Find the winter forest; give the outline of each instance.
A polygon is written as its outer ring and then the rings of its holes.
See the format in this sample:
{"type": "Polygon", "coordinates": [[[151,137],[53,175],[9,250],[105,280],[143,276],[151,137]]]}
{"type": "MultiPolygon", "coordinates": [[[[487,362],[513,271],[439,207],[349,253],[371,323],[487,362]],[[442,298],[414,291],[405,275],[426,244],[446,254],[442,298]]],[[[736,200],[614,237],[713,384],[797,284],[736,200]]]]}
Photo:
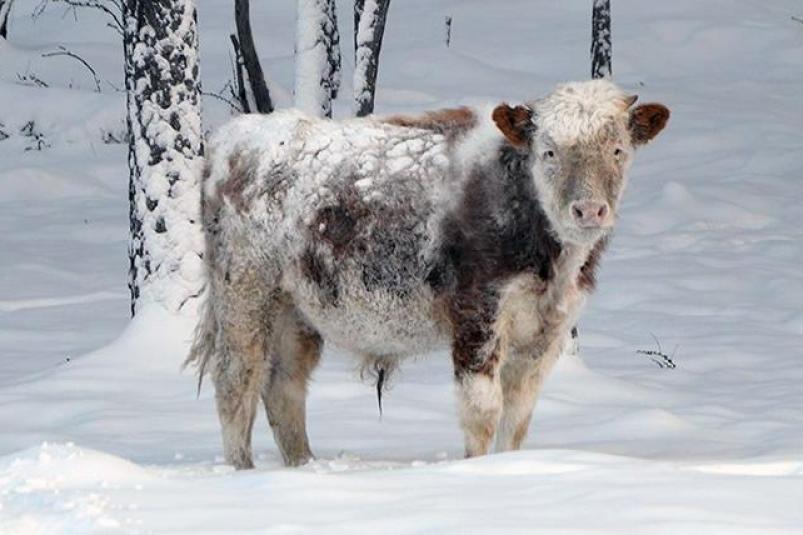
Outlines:
{"type": "Polygon", "coordinates": [[[803,232],[799,223],[803,198],[803,8],[797,0],[649,1],[619,0],[0,0],[0,534],[173,533],[803,533],[803,232]],[[419,350],[429,328],[446,341],[431,351],[419,350]],[[262,248],[272,235],[284,249],[262,248]]]}

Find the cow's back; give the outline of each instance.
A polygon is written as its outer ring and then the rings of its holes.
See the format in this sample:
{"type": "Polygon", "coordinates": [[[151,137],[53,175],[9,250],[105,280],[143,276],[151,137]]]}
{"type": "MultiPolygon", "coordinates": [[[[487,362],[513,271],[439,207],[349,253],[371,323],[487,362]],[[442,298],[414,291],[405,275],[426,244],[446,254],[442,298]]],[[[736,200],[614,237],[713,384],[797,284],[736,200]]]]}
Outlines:
{"type": "Polygon", "coordinates": [[[222,201],[220,218],[249,229],[248,239],[255,258],[276,264],[282,289],[324,337],[362,353],[401,355],[422,352],[443,336],[433,317],[433,292],[426,282],[443,207],[450,195],[449,150],[444,136],[437,132],[389,124],[372,119],[356,119],[339,122],[308,117],[292,109],[265,116],[245,116],[232,121],[220,129],[210,142],[210,173],[205,186],[206,196],[222,201]]]}

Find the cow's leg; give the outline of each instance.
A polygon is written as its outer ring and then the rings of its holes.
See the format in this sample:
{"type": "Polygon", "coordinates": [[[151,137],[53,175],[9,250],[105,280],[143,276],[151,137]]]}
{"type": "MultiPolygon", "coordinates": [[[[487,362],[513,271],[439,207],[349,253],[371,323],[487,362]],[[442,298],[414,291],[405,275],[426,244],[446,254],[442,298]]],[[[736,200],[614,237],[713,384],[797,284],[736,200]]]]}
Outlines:
{"type": "Polygon", "coordinates": [[[251,434],[259,395],[259,388],[264,372],[264,364],[267,347],[261,325],[243,324],[237,326],[233,325],[223,328],[222,336],[224,347],[220,364],[212,373],[215,386],[218,414],[221,425],[225,461],[239,469],[252,468],[251,434]]]}
{"type": "Polygon", "coordinates": [[[465,438],[465,457],[471,457],[488,454],[493,439],[503,406],[501,387],[496,368],[493,364],[492,369],[478,372],[465,372],[457,378],[458,397],[460,408],[460,419],[465,438]]]}
{"type": "Polygon", "coordinates": [[[266,290],[265,279],[252,270],[233,270],[225,275],[226,281],[212,280],[212,292],[209,298],[213,300],[218,326],[216,355],[210,370],[215,387],[218,414],[221,425],[225,461],[240,469],[253,468],[251,436],[260,390],[264,380],[274,309],[274,290],[266,290]]]}
{"type": "Polygon", "coordinates": [[[270,354],[271,366],[263,384],[262,395],[271,429],[285,465],[296,466],[306,463],[312,456],[306,431],[306,406],[307,384],[311,374],[318,363],[322,348],[322,340],[318,333],[304,322],[292,306],[285,304],[275,323],[274,340],[270,354]]]}
{"type": "MultiPolygon", "coordinates": [[[[504,401],[504,408],[497,432],[495,450],[499,452],[519,449],[527,434],[535,404],[546,376],[549,374],[561,353],[561,347],[554,346],[535,356],[531,350],[511,348],[500,374],[504,401]]],[[[566,347],[573,340],[568,337],[566,347]]]]}
{"type": "Polygon", "coordinates": [[[496,298],[491,294],[474,294],[454,302],[451,313],[454,328],[452,354],[458,395],[460,421],[465,437],[465,453],[467,458],[488,453],[494,436],[503,406],[502,390],[500,382],[499,370],[501,358],[496,335],[493,330],[496,310],[496,298]]]}

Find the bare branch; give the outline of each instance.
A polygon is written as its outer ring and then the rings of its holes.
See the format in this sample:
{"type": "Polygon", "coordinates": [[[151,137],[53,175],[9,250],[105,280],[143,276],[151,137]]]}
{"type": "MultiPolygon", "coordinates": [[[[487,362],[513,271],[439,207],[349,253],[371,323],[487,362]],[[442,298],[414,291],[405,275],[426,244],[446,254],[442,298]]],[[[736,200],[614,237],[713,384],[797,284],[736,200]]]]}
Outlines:
{"type": "Polygon", "coordinates": [[[231,85],[228,81],[221,90],[221,91],[217,93],[211,92],[201,91],[201,95],[211,97],[221,101],[229,105],[231,109],[237,113],[245,113],[241,107],[240,103],[236,100],[231,99],[224,96],[226,89],[230,89],[232,94],[236,97],[236,95],[231,85]]]}
{"type": "Polygon", "coordinates": [[[96,92],[101,93],[101,81],[93,67],[85,60],[76,54],[70,51],[63,46],[59,46],[59,51],[42,54],[42,57],[67,56],[77,60],[83,64],[92,74],[96,87],[96,92]]]}
{"type": "MultiPolygon", "coordinates": [[[[240,103],[240,109],[242,109],[244,113],[250,113],[250,106],[248,100],[243,71],[243,65],[244,63],[241,48],[237,36],[231,33],[230,37],[235,53],[234,66],[236,78],[237,86],[236,96],[240,103]]],[[[231,93],[235,93],[233,89],[231,93]]]]}
{"type": "MultiPolygon", "coordinates": [[[[86,8],[97,9],[106,13],[114,21],[109,25],[122,34],[124,27],[122,19],[122,5],[120,1],[116,0],[51,0],[57,3],[63,3],[73,8],[86,8]],[[114,9],[110,8],[108,4],[112,5],[114,9]]],[[[39,13],[43,12],[49,0],[42,0],[37,9],[39,13]]]]}

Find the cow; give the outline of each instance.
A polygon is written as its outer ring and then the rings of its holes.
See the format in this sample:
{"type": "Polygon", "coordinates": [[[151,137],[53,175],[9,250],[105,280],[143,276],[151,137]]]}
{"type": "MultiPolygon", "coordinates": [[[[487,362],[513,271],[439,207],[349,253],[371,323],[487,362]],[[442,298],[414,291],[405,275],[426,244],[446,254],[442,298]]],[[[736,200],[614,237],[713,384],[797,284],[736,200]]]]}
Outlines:
{"type": "Polygon", "coordinates": [[[239,469],[252,468],[251,433],[260,397],[285,465],[296,466],[313,459],[306,431],[306,387],[327,341],[353,353],[382,380],[406,357],[450,347],[466,456],[486,455],[495,441],[496,452],[518,449],[525,438],[539,387],[557,359],[586,298],[595,285],[595,271],[613,226],[634,150],[654,138],[666,125],[670,111],[662,104],[634,105],[635,99],[607,80],[565,83],[546,96],[525,104],[446,109],[415,116],[369,117],[337,121],[312,117],[296,110],[277,111],[269,115],[243,115],[222,126],[211,138],[201,194],[208,282],[196,334],[188,359],[199,367],[199,384],[205,373],[213,379],[226,461],[239,469]]]}

